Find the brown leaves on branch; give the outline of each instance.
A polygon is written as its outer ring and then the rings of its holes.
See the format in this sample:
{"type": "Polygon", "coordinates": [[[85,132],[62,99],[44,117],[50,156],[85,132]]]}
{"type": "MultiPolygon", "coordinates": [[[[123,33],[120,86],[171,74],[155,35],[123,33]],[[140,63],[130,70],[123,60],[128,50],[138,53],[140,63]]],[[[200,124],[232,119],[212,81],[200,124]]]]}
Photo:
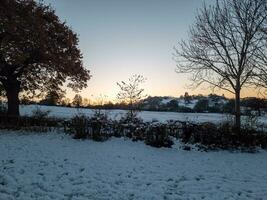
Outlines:
{"type": "Polygon", "coordinates": [[[53,9],[49,6],[43,4],[42,2],[38,3],[32,0],[1,0],[0,9],[0,80],[15,79],[21,81],[21,90],[28,91],[37,91],[35,90],[45,91],[48,85],[54,85],[61,86],[66,80],[69,87],[75,90],[79,90],[87,86],[87,82],[90,78],[89,70],[83,67],[82,56],[78,46],[78,36],[67,26],[65,22],[61,22],[53,9]]]}

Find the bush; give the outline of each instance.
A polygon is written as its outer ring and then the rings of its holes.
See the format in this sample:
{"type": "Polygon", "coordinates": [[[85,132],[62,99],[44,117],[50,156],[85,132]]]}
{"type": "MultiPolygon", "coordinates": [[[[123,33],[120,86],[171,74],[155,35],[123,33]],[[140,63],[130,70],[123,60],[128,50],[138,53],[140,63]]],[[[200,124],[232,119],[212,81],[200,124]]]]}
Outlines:
{"type": "Polygon", "coordinates": [[[65,131],[69,133],[74,135],[73,138],[76,139],[84,139],[88,137],[89,133],[89,122],[88,118],[84,115],[80,114],[76,114],[71,120],[70,118],[70,121],[66,123],[67,128],[65,128],[65,131]]]}
{"type": "Polygon", "coordinates": [[[79,113],[70,120],[65,122],[65,126],[64,131],[74,135],[73,138],[76,139],[83,139],[90,138],[95,141],[102,141],[108,138],[108,135],[112,133],[112,122],[108,120],[107,115],[101,112],[95,112],[91,118],[87,117],[84,115],[79,113]]]}
{"type": "Polygon", "coordinates": [[[112,129],[113,136],[118,137],[122,137],[124,132],[124,127],[120,122],[115,120],[116,121],[113,121],[111,129],[112,129]]]}
{"type": "Polygon", "coordinates": [[[123,115],[119,121],[122,124],[134,124],[143,123],[143,121],[139,116],[138,118],[138,113],[134,112],[135,113],[131,113],[129,110],[128,112],[126,112],[124,116],[123,115]]]}
{"type": "Polygon", "coordinates": [[[138,124],[138,125],[133,132],[132,136],[132,140],[135,141],[141,141],[145,140],[146,136],[147,123],[142,123],[138,124]]]}
{"type": "Polygon", "coordinates": [[[168,120],[170,121],[167,121],[166,127],[167,129],[167,133],[171,136],[177,138],[177,139],[182,137],[182,130],[184,126],[184,124],[187,124],[184,122],[172,120],[168,120]]]}
{"type": "Polygon", "coordinates": [[[218,131],[216,125],[211,123],[204,123],[198,126],[195,126],[193,132],[192,137],[188,140],[193,143],[200,143],[204,145],[209,146],[215,145],[219,142],[220,143],[221,141],[217,141],[221,139],[218,136],[218,131]]]}
{"type": "Polygon", "coordinates": [[[90,124],[91,122],[91,130],[92,128],[91,138],[95,141],[101,141],[105,140],[106,137],[107,139],[107,133],[104,128],[105,122],[100,119],[96,118],[92,118],[90,124]]]}
{"type": "Polygon", "coordinates": [[[40,107],[37,106],[33,111],[32,109],[32,112],[31,117],[38,120],[43,121],[48,118],[50,111],[48,110],[41,110],[40,107]]]}
{"type": "Polygon", "coordinates": [[[36,129],[45,130],[41,132],[43,132],[47,129],[45,128],[57,127],[61,126],[61,120],[57,118],[49,116],[50,112],[50,110],[43,110],[39,107],[37,106],[33,111],[32,109],[32,113],[30,117],[19,117],[21,123],[20,126],[33,127],[40,127],[36,129]]]}
{"type": "Polygon", "coordinates": [[[230,122],[226,122],[220,125],[216,125],[212,123],[204,123],[196,125],[195,124],[191,130],[188,126],[185,130],[182,135],[182,142],[186,143],[188,142],[193,144],[197,144],[202,149],[208,150],[221,149],[225,149],[232,150],[237,149],[253,151],[255,150],[257,146],[265,147],[267,143],[267,138],[266,134],[260,132],[254,129],[249,128],[242,128],[240,134],[235,132],[235,128],[230,122]]]}
{"type": "Polygon", "coordinates": [[[144,123],[142,119],[138,117],[137,113],[135,113],[127,112],[119,121],[118,123],[120,128],[118,129],[121,131],[120,134],[122,136],[131,138],[136,141],[144,133],[139,132],[141,131],[141,127],[144,123]]]}
{"type": "Polygon", "coordinates": [[[0,101],[0,114],[2,115],[6,115],[7,111],[6,105],[0,101]]]}
{"type": "Polygon", "coordinates": [[[113,123],[109,120],[108,119],[108,114],[105,112],[100,111],[102,110],[96,110],[94,114],[90,120],[90,124],[92,132],[91,133],[91,138],[95,141],[103,141],[107,139],[109,134],[111,135],[112,133],[111,124],[113,123]]]}
{"type": "Polygon", "coordinates": [[[148,145],[155,147],[166,147],[170,148],[173,144],[173,141],[170,139],[168,134],[167,133],[166,125],[161,123],[157,123],[159,122],[150,124],[146,133],[146,138],[145,143],[148,145]]]}
{"type": "Polygon", "coordinates": [[[266,149],[267,149],[267,135],[265,134],[260,134],[262,135],[258,136],[259,146],[261,146],[261,148],[266,149]]]}
{"type": "Polygon", "coordinates": [[[242,127],[244,130],[251,130],[258,129],[261,125],[259,121],[259,116],[256,114],[252,112],[248,112],[246,116],[243,116],[243,120],[242,127]]]}
{"type": "Polygon", "coordinates": [[[21,130],[31,131],[40,132],[45,132],[53,130],[51,129],[59,128],[61,125],[61,120],[54,118],[42,118],[42,120],[39,120],[39,119],[27,116],[19,116],[21,117],[14,116],[10,116],[2,115],[4,116],[0,116],[0,128],[4,129],[21,130]]]}
{"type": "Polygon", "coordinates": [[[192,137],[193,132],[195,127],[194,125],[186,122],[183,122],[182,125],[182,132],[180,136],[180,137],[182,141],[182,142],[187,143],[189,142],[192,137]]]}

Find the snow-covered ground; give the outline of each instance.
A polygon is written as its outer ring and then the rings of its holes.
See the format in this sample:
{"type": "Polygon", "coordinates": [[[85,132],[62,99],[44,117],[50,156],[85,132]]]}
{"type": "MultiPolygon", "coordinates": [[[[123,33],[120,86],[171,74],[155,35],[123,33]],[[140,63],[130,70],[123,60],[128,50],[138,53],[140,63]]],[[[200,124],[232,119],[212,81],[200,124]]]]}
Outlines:
{"type": "MultiPolygon", "coordinates": [[[[213,113],[187,113],[167,112],[142,111],[139,115],[146,121],[157,120],[163,122],[170,120],[190,121],[193,122],[208,122],[219,123],[226,120],[229,120],[231,116],[225,114],[213,113]]],[[[42,110],[49,110],[51,116],[70,118],[74,116],[75,114],[79,113],[83,113],[88,116],[92,115],[94,111],[90,109],[81,109],[62,107],[50,106],[24,105],[20,106],[20,111],[22,115],[31,115],[32,111],[38,107],[42,110]]],[[[124,110],[107,110],[108,115],[112,118],[118,118],[122,116],[126,111],[124,110]]],[[[267,125],[267,115],[260,117],[259,118],[259,122],[264,124],[267,125]]]]}
{"type": "Polygon", "coordinates": [[[192,199],[203,199],[218,200],[222,199],[243,200],[262,200],[267,199],[267,151],[262,151],[256,154],[244,153],[232,153],[227,151],[213,152],[186,151],[179,149],[179,142],[171,149],[161,148],[159,149],[147,146],[141,142],[132,142],[128,140],[113,138],[103,143],[99,143],[87,140],[74,140],[69,136],[59,133],[38,134],[10,132],[0,131],[0,200],[55,200],[68,199],[77,200],[138,199],[160,199],[171,199],[175,200],[192,199]]]}

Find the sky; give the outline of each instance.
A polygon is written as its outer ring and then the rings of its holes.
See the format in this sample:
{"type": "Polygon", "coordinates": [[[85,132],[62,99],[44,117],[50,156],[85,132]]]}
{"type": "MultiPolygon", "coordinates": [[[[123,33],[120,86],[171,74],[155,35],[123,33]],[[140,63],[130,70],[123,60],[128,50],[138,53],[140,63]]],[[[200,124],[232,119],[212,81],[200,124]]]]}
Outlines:
{"type": "MultiPolygon", "coordinates": [[[[146,94],[153,96],[179,96],[183,94],[187,91],[191,94],[207,94],[212,92],[211,90],[203,87],[193,90],[188,88],[190,76],[185,74],[178,74],[175,72],[176,64],[172,58],[174,52],[173,47],[177,45],[182,39],[186,40],[189,28],[193,24],[198,9],[202,7],[204,2],[209,5],[214,0],[45,0],[45,4],[51,4],[62,21],[66,21],[69,26],[79,35],[79,46],[83,54],[83,62],[85,67],[91,71],[92,78],[88,83],[88,87],[80,92],[83,97],[92,99],[102,95],[107,95],[108,99],[114,101],[119,90],[116,82],[127,80],[132,74],[140,74],[148,79],[143,85],[146,94]]],[[[68,89],[67,96],[72,98],[75,94],[68,89]]],[[[218,94],[223,94],[223,91],[219,91],[218,94]]]]}

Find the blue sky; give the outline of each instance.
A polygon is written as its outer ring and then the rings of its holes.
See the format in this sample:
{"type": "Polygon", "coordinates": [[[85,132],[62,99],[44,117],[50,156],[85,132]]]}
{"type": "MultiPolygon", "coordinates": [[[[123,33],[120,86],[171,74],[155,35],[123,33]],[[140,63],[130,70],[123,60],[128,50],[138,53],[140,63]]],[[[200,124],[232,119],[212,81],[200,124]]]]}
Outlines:
{"type": "MultiPolygon", "coordinates": [[[[117,82],[123,80],[127,80],[132,74],[140,74],[146,77],[147,81],[144,85],[146,94],[151,95],[163,96],[165,95],[178,96],[189,90],[186,86],[189,84],[188,75],[180,74],[175,73],[175,63],[172,59],[173,47],[182,39],[186,39],[189,27],[193,23],[198,8],[201,8],[204,2],[208,4],[215,1],[209,0],[103,0],[45,0],[45,3],[51,4],[62,21],[66,21],[69,26],[79,35],[81,49],[84,57],[83,61],[86,68],[90,69],[93,76],[89,82],[88,87],[81,92],[82,96],[89,98],[103,94],[107,95],[109,99],[114,100],[118,91],[117,82]]],[[[208,89],[202,90],[201,88],[188,93],[209,93],[208,89]]],[[[69,91],[67,96],[71,97],[75,94],[69,91]]]]}

